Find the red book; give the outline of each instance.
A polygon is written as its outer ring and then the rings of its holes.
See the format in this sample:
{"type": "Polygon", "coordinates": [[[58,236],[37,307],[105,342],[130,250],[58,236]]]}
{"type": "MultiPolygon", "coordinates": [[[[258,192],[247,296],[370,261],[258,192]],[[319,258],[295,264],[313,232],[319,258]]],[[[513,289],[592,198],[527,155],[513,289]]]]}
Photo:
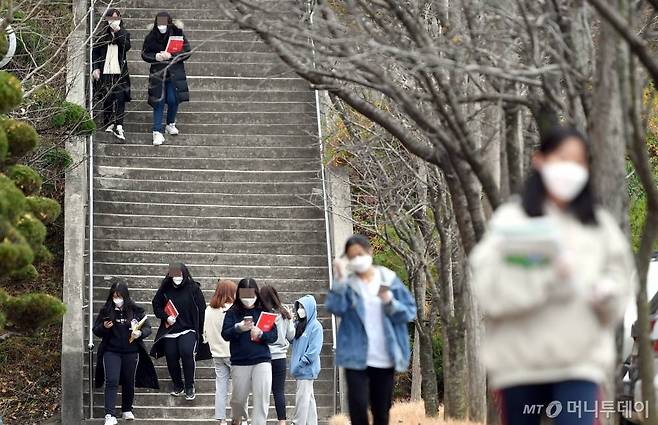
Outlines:
{"type": "Polygon", "coordinates": [[[184,42],[184,38],[181,36],[170,36],[165,50],[171,54],[173,55],[174,54],[179,53],[183,50],[184,42]]]}
{"type": "Polygon", "coordinates": [[[256,326],[264,332],[267,332],[271,331],[275,323],[278,314],[264,312],[260,314],[260,315],[256,326]]]}
{"type": "MultiPolygon", "coordinates": [[[[171,300],[172,299],[168,299],[166,304],[164,308],[165,313],[169,316],[178,317],[179,313],[177,309],[171,300]]],[[[166,328],[168,328],[172,326],[167,322],[165,320],[165,324],[166,328]]]]}

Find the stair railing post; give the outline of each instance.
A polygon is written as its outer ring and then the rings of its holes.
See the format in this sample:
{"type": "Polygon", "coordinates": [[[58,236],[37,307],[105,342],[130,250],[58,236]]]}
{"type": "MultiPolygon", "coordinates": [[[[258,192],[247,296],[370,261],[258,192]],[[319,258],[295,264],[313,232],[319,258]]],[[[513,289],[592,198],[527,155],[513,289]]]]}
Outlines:
{"type": "MultiPolygon", "coordinates": [[[[93,334],[93,320],[94,310],[93,306],[94,276],[94,200],[93,185],[94,165],[93,144],[94,136],[92,134],[88,136],[89,143],[88,152],[88,171],[89,175],[88,194],[88,226],[89,230],[88,261],[89,272],[88,283],[89,292],[88,297],[88,350],[89,398],[88,402],[89,408],[89,418],[94,419],[94,389],[93,356],[94,345],[93,334]]],[[[93,89],[93,49],[95,28],[94,26],[95,0],[90,0],[89,11],[88,66],[88,109],[91,119],[94,120],[93,89]]]]}
{"type": "MultiPolygon", "coordinates": [[[[322,131],[322,127],[319,89],[314,89],[316,108],[316,114],[321,165],[321,176],[323,192],[323,205],[326,236],[326,248],[328,269],[329,287],[332,288],[334,282],[333,273],[333,258],[331,222],[329,215],[329,193],[326,175],[326,168],[324,160],[325,149],[322,131]]],[[[331,318],[332,344],[333,376],[332,405],[334,416],[337,412],[338,397],[338,369],[336,363],[336,316],[332,313],[331,318]]],[[[309,24],[313,26],[313,17],[315,9],[316,0],[307,0],[307,9],[309,24]]],[[[316,67],[314,42],[312,38],[309,38],[312,49],[314,67],[316,67]]]]}

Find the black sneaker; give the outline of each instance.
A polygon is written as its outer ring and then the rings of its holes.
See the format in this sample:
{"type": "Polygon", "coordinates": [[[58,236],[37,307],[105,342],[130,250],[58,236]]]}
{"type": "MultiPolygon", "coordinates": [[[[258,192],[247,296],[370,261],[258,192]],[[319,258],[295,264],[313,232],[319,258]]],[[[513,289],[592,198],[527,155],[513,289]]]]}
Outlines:
{"type": "Polygon", "coordinates": [[[185,391],[183,387],[180,387],[176,388],[169,394],[175,397],[179,397],[185,394],[185,391]]]}
{"type": "Polygon", "coordinates": [[[194,387],[193,387],[186,390],[185,389],[186,400],[190,401],[194,400],[196,396],[194,387]]]}

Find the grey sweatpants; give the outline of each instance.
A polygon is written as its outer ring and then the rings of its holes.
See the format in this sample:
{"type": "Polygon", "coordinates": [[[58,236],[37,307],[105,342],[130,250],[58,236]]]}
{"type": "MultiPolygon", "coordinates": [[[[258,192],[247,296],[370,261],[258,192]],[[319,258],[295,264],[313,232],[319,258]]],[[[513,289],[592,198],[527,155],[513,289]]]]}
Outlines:
{"type": "Polygon", "coordinates": [[[248,419],[247,408],[248,398],[250,391],[253,395],[252,402],[253,402],[252,425],[266,425],[269,408],[271,390],[272,376],[271,363],[267,362],[251,366],[232,366],[231,372],[232,386],[232,390],[231,405],[233,420],[237,420],[248,419]]]}
{"type": "Polygon", "coordinates": [[[317,425],[318,423],[317,410],[313,386],[314,380],[297,380],[296,383],[297,387],[296,392],[296,403],[293,424],[296,425],[317,425]]]}
{"type": "Polygon", "coordinates": [[[226,418],[226,405],[228,400],[229,386],[229,382],[231,366],[229,357],[218,358],[213,358],[216,375],[215,412],[215,419],[222,420],[226,418]]]}

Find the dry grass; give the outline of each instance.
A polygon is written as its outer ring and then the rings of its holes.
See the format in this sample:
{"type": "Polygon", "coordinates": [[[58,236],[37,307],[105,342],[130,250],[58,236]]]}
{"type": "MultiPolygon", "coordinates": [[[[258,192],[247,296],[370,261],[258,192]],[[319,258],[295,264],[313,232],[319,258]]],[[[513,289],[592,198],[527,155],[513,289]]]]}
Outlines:
{"type": "MultiPolygon", "coordinates": [[[[477,425],[473,422],[461,421],[446,421],[440,418],[444,415],[441,415],[437,418],[427,418],[424,413],[424,407],[421,401],[416,403],[396,403],[391,410],[391,425],[477,425]]],[[[349,425],[348,417],[341,415],[333,417],[330,421],[328,425],[349,425]]]]}

